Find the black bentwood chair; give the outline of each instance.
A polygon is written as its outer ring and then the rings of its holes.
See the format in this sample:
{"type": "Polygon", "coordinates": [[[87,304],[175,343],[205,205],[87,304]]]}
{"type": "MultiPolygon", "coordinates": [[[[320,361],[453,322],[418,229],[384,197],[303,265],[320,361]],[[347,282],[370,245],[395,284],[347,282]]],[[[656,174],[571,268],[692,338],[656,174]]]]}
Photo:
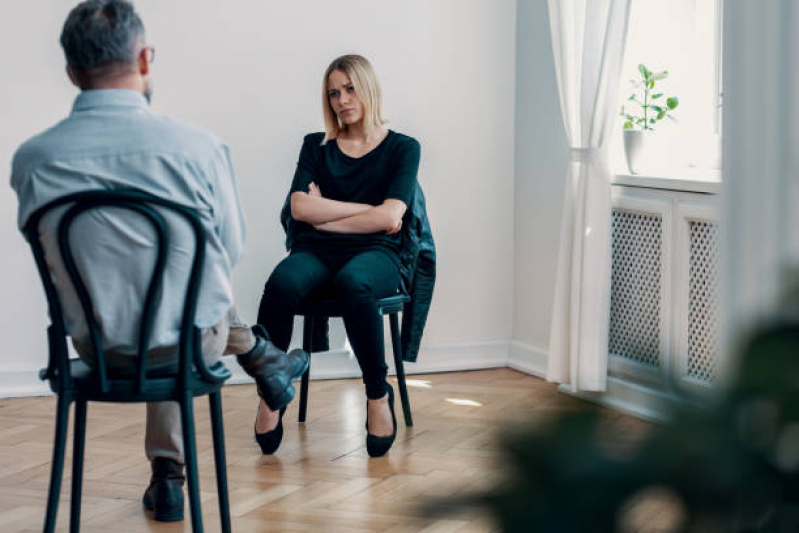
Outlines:
{"type": "MultiPolygon", "coordinates": [[[[381,318],[389,314],[392,342],[392,348],[406,428],[413,425],[410,405],[407,391],[401,344],[398,313],[402,311],[405,303],[410,302],[410,297],[404,294],[398,294],[378,300],[378,311],[381,318]]],[[[342,316],[342,311],[334,299],[319,299],[308,302],[297,314],[303,316],[303,349],[310,354],[312,354],[314,321],[318,319],[323,319],[342,316]]],[[[306,416],[310,369],[310,364],[302,378],[301,384],[299,414],[298,419],[301,423],[305,422],[306,416]]]]}
{"type": "Polygon", "coordinates": [[[70,532],[79,530],[87,402],[146,402],[177,401],[180,406],[193,531],[202,532],[202,524],[197,467],[193,397],[209,395],[222,532],[230,532],[230,524],[220,389],[231,374],[221,362],[208,367],[201,355],[201,332],[194,322],[205,252],[205,230],[196,214],[190,208],[137,191],[91,191],[63,197],[39,209],[31,216],[24,229],[29,242],[45,289],[52,324],[48,328],[49,364],[40,374],[41,380],[49,380],[51,388],[58,396],[54,447],[44,532],[52,532],[55,526],[63,469],[70,403],[75,402],[75,419],[70,520],[70,532]],[[69,239],[70,228],[77,218],[86,211],[103,208],[121,208],[137,214],[151,225],[157,238],[157,253],[141,315],[130,319],[139,321],[138,356],[135,374],[122,376],[109,375],[101,340],[100,327],[95,318],[92,301],[76,265],[69,239]],[[147,368],[149,343],[165,269],[169,242],[169,230],[161,212],[175,213],[189,224],[195,240],[194,254],[185,297],[179,337],[179,355],[177,367],[155,372],[147,368]],[[44,215],[59,207],[66,209],[58,222],[57,240],[63,262],[81,304],[96,360],[93,369],[80,359],[68,359],[63,311],[49,272],[40,238],[40,223],[44,215]]]}

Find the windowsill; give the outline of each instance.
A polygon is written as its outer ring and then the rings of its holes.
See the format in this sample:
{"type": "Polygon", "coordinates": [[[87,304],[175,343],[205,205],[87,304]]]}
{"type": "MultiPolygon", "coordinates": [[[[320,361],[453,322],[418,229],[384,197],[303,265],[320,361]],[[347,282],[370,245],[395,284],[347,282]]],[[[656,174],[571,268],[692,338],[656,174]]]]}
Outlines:
{"type": "Polygon", "coordinates": [[[616,185],[670,190],[676,191],[702,193],[715,195],[720,194],[722,189],[721,174],[720,170],[688,168],[670,170],[666,172],[650,172],[646,174],[632,174],[624,172],[616,174],[612,180],[612,184],[616,185]]]}

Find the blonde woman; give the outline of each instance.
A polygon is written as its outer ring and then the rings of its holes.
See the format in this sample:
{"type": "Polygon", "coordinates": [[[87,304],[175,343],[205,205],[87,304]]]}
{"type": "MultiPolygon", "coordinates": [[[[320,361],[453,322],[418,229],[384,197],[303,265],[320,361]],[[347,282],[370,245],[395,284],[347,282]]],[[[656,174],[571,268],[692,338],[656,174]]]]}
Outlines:
{"type": "MultiPolygon", "coordinates": [[[[292,222],[290,255],[278,264],[266,283],[258,314],[258,323],[264,326],[272,343],[285,350],[290,342],[295,312],[304,301],[314,298],[320,291],[331,290],[343,310],[343,320],[349,340],[362,371],[367,399],[367,450],[371,457],[381,456],[389,450],[396,435],[393,389],[386,381],[387,368],[383,356],[383,325],[377,310],[377,300],[397,293],[401,283],[399,251],[402,221],[417,185],[420,146],[416,140],[386,128],[382,112],[381,92],[374,70],[366,59],[357,55],[345,55],[334,60],[326,70],[323,80],[323,109],[326,132],[306,135],[290,192],[292,222]]],[[[274,453],[282,438],[282,412],[270,411],[267,405],[261,401],[256,421],[255,436],[265,454],[274,453]]]]}

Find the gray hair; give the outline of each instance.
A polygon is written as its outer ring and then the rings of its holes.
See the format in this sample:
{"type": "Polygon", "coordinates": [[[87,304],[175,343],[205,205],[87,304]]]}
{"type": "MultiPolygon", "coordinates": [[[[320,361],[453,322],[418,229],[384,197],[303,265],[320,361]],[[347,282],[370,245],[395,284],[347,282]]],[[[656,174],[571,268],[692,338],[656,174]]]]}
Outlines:
{"type": "Polygon", "coordinates": [[[144,27],[132,4],[125,0],[85,0],[72,9],[65,21],[61,35],[60,42],[65,54],[67,63],[76,74],[82,75],[117,64],[129,64],[135,61],[139,44],[144,36],[144,27]]]}

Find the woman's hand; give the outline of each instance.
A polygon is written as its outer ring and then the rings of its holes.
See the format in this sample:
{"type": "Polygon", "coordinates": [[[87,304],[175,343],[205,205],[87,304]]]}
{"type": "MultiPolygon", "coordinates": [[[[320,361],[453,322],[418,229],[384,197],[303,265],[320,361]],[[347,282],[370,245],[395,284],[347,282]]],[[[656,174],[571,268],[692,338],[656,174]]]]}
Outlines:
{"type": "MultiPolygon", "coordinates": [[[[314,182],[310,182],[309,187],[308,194],[310,197],[323,198],[320,188],[314,182]]],[[[328,222],[322,222],[324,223],[315,224],[314,226],[315,230],[324,231],[324,227],[328,222]]]]}
{"type": "Polygon", "coordinates": [[[402,226],[402,220],[400,220],[395,227],[386,231],[387,236],[388,235],[392,235],[397,233],[401,230],[402,226]]]}

